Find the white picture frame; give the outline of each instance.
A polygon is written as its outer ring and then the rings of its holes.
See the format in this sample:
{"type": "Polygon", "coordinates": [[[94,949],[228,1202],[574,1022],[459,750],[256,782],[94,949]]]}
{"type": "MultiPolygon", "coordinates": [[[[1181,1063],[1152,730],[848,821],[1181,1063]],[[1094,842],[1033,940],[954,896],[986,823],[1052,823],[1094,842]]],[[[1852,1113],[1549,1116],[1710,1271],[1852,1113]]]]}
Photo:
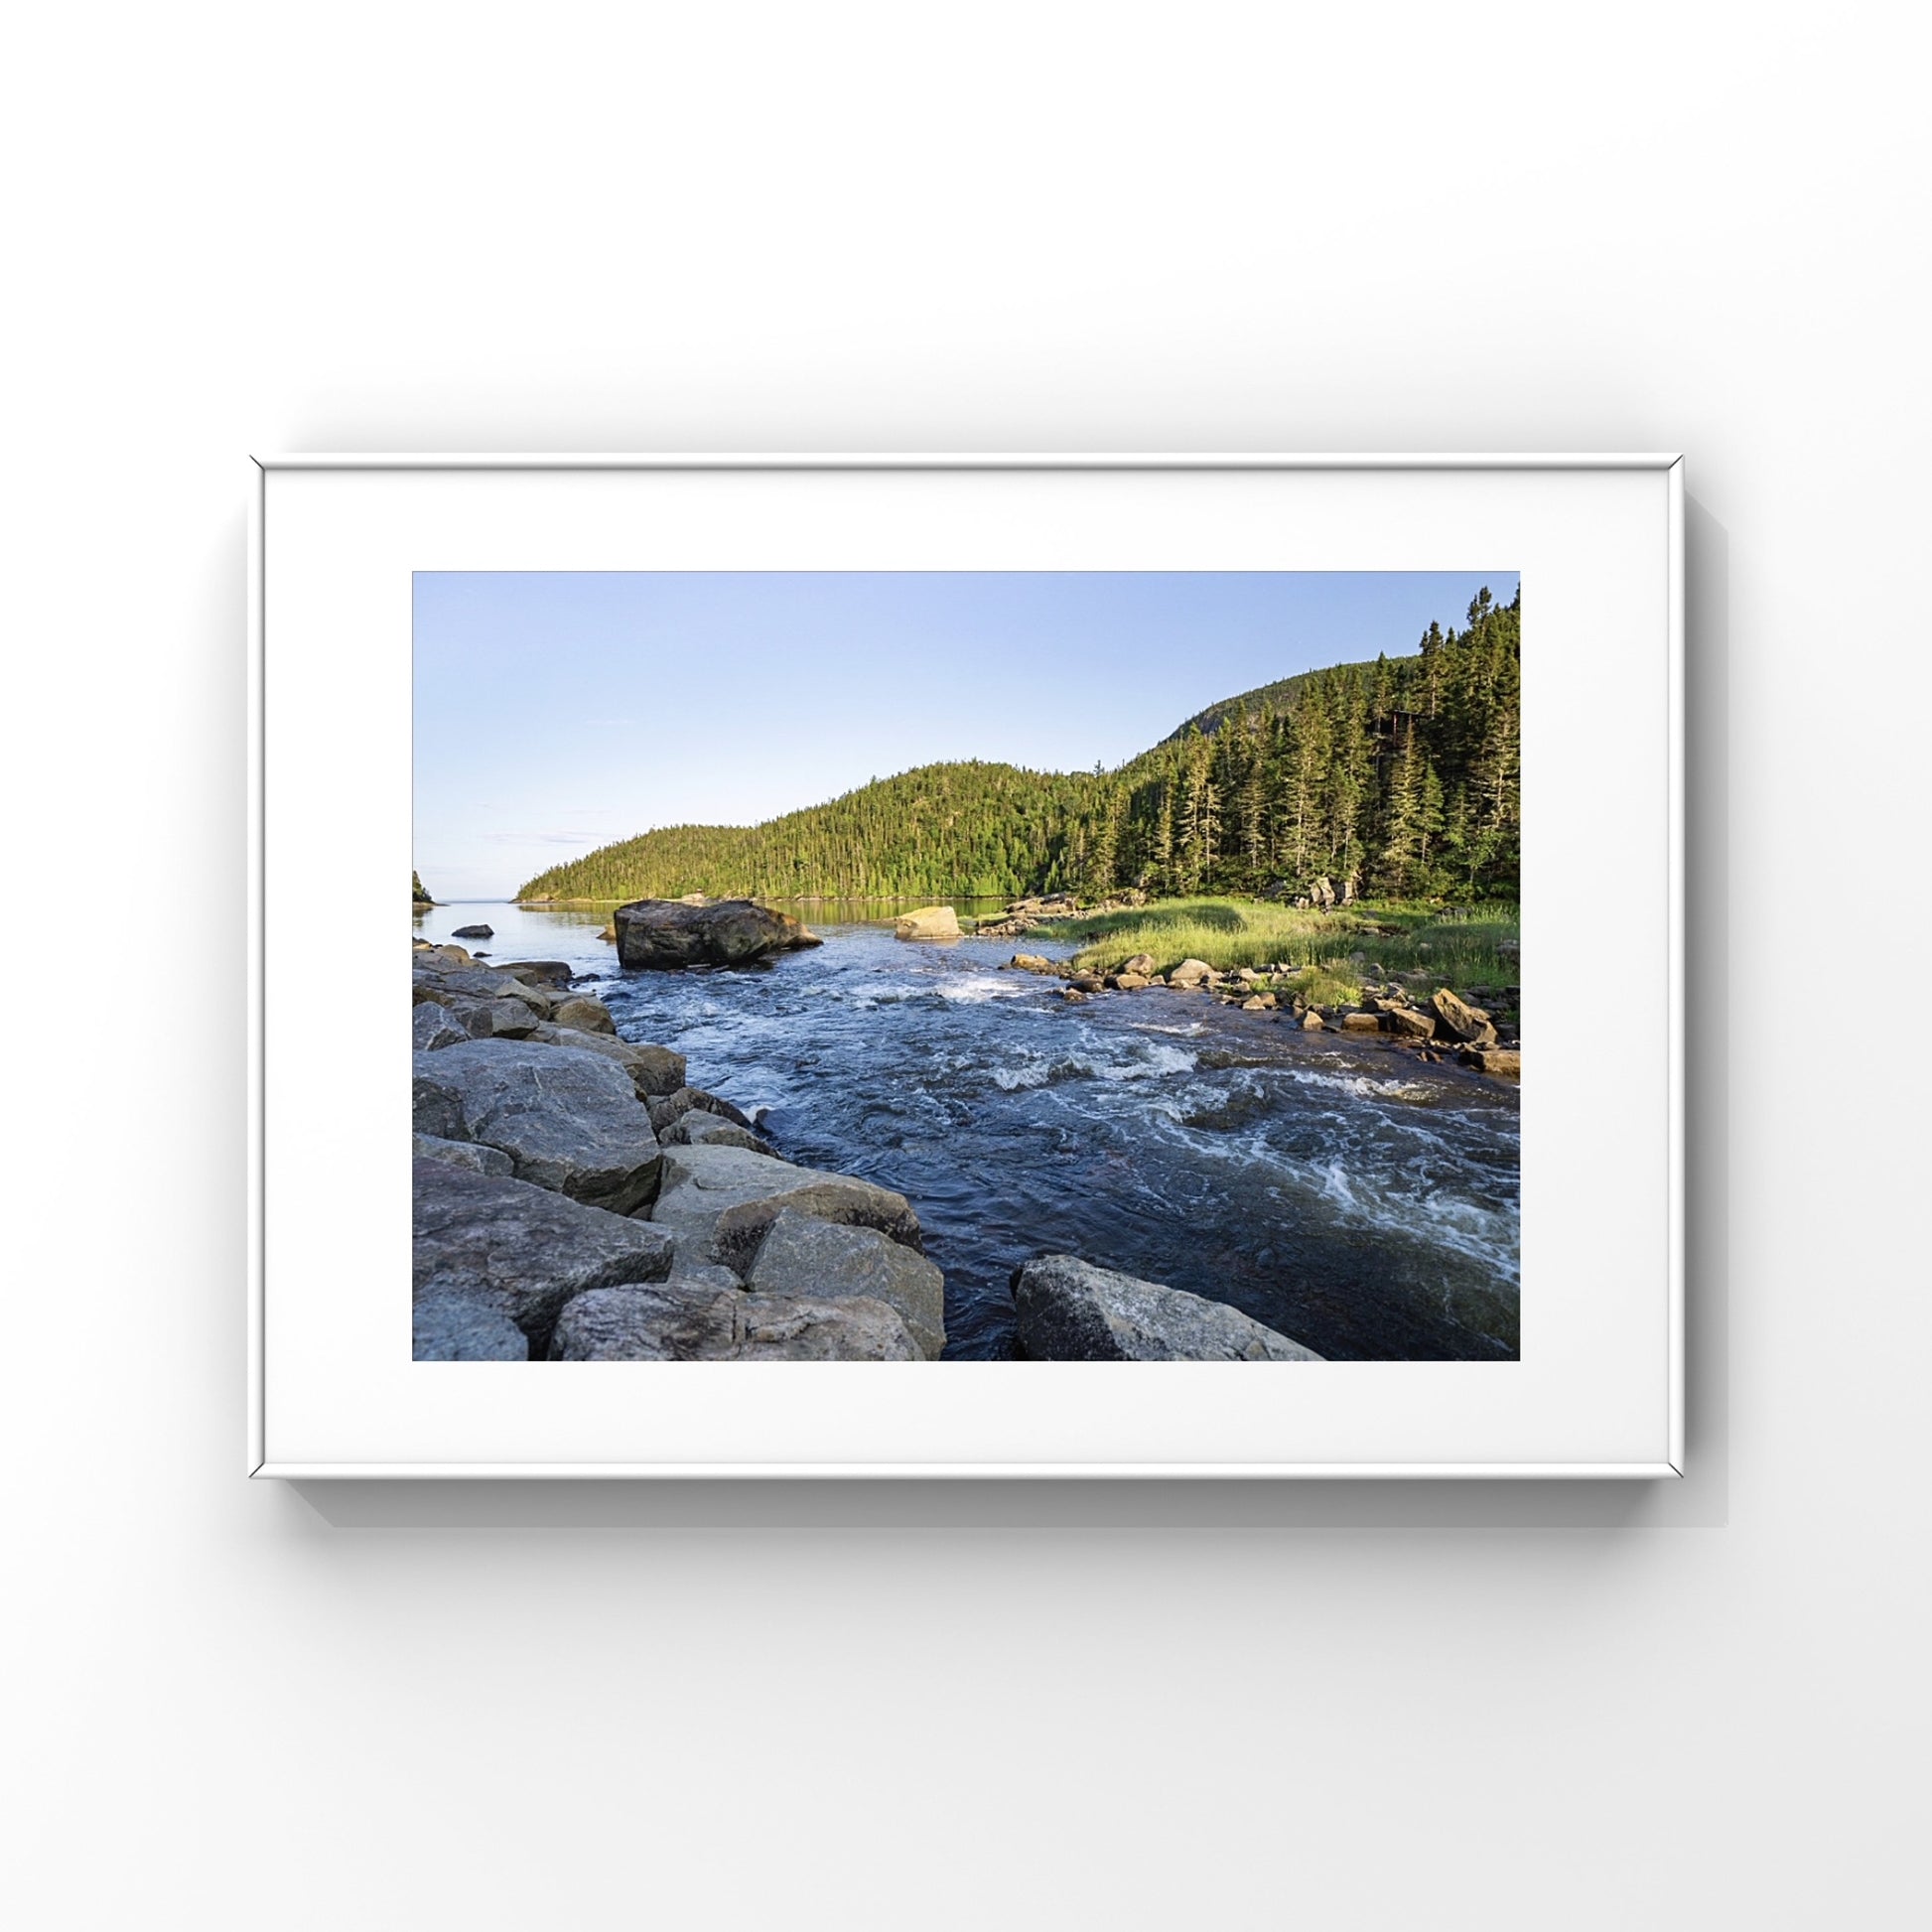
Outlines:
{"type": "Polygon", "coordinates": [[[1682,458],[1664,455],[274,456],[254,460],[250,542],[248,1473],[261,1477],[1668,1477],[1684,1463],[1684,505],[1682,458]],[[1337,1362],[1288,1371],[1222,1363],[729,1364],[578,1362],[531,1373],[500,1363],[413,1363],[407,1346],[407,1082],[394,1015],[403,1007],[398,891],[409,840],[409,584],[416,569],[1437,569],[1519,568],[1524,580],[1525,1002],[1615,972],[1620,1019],[1612,1041],[1591,1015],[1543,1009],[1523,1097],[1524,1345],[1513,1363],[1337,1362]],[[1629,922],[1614,960],[1600,958],[1589,926],[1613,864],[1629,922]],[[1611,770],[1633,803],[1618,859],[1590,795],[1611,770]],[[331,1025],[319,1033],[301,1012],[320,952],[327,957],[331,1025]]]}

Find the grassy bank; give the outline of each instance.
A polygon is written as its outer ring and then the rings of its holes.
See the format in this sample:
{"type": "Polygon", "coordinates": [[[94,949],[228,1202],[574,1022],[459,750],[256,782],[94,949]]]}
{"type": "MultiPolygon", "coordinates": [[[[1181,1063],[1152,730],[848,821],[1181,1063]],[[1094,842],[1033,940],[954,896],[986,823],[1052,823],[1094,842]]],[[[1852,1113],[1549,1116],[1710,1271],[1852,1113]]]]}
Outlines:
{"type": "Polygon", "coordinates": [[[1137,908],[1057,922],[1043,929],[1055,937],[1084,943],[1075,962],[1094,971],[1112,971],[1133,954],[1149,953],[1163,974],[1190,956],[1224,971],[1286,962],[1303,974],[1303,994],[1317,1005],[1357,1000],[1365,981],[1410,980],[1460,989],[1518,984],[1519,908],[1511,902],[1452,907],[1411,902],[1367,901],[1324,913],[1270,902],[1222,897],[1168,900],[1137,908]]]}

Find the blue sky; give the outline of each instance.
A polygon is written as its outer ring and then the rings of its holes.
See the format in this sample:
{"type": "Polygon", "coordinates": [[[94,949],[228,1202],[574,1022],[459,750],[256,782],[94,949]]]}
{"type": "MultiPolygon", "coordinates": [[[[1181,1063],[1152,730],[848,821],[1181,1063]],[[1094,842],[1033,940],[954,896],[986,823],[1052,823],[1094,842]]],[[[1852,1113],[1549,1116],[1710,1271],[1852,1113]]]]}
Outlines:
{"type": "Polygon", "coordinates": [[[1461,626],[1469,600],[1484,583],[1504,602],[1516,591],[1515,571],[1439,573],[417,573],[414,593],[415,867],[439,898],[503,897],[542,868],[650,828],[677,823],[754,823],[924,762],[975,758],[1054,770],[1118,765],[1210,703],[1305,668],[1412,650],[1431,620],[1461,626]]]}

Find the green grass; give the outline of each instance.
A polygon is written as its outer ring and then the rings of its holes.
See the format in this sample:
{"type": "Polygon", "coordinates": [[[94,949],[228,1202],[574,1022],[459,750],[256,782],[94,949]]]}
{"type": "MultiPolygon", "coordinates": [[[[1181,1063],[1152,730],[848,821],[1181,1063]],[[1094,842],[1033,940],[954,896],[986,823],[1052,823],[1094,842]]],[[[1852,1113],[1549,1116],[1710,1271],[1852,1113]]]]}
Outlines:
{"type": "Polygon", "coordinates": [[[1082,968],[1109,973],[1134,954],[1148,953],[1164,975],[1190,956],[1223,971],[1285,962],[1296,969],[1292,984],[1311,1005],[1348,1004],[1360,998],[1364,983],[1397,979],[1460,989],[1518,984],[1519,908],[1511,902],[1452,907],[1413,902],[1368,901],[1322,913],[1264,901],[1219,897],[1169,900],[1138,908],[1054,922],[1048,929],[1057,938],[1085,942],[1074,962],[1082,968]]]}

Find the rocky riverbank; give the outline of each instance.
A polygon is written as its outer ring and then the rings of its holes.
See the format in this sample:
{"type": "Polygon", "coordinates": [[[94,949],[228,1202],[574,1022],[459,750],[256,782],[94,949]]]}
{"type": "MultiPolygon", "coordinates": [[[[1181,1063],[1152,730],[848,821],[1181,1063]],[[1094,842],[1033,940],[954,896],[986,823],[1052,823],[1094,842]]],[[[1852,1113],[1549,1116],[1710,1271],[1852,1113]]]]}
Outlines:
{"type": "MultiPolygon", "coordinates": [[[[1076,1003],[1105,992],[1140,993],[1155,989],[1217,1000],[1219,1004],[1268,1015],[1311,1033],[1333,1030],[1349,1035],[1378,1035],[1415,1051],[1422,1060],[1439,1062],[1448,1057],[1492,1077],[1518,1081],[1521,1073],[1520,1036],[1512,1024],[1501,1029],[1488,1011],[1444,986],[1422,1002],[1396,981],[1387,982],[1379,992],[1366,992],[1359,1005],[1311,1005],[1298,988],[1304,972],[1287,963],[1222,973],[1199,959],[1186,959],[1164,976],[1150,954],[1131,955],[1113,972],[1101,974],[1033,954],[1015,953],[1007,969],[1061,979],[1063,999],[1076,1003]]],[[[1499,989],[1513,1012],[1519,989],[1499,989]]]]}
{"type": "MultiPolygon", "coordinates": [[[[936,1359],[946,1344],[945,1285],[907,1198],[875,1182],[786,1162],[747,1113],[689,1081],[684,1054],[619,1037],[614,1016],[557,961],[482,961],[460,945],[417,942],[414,955],[415,1352],[418,1359],[936,1359]]],[[[1319,1359],[1229,1306],[1060,1257],[1036,1257],[1014,1274],[1018,1354],[1033,1359],[1319,1359]]]]}

